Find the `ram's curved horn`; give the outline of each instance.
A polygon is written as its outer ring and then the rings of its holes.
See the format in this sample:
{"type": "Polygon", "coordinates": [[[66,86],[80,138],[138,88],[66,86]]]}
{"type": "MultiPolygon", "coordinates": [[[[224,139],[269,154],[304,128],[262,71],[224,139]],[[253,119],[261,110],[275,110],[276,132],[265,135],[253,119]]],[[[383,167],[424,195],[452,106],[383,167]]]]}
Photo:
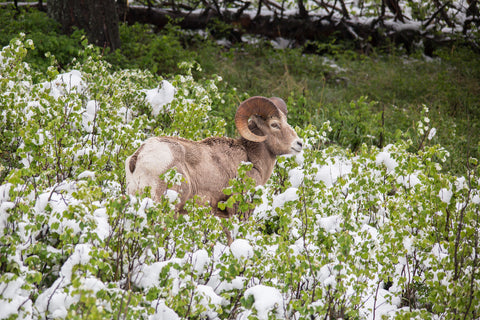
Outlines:
{"type": "Polygon", "coordinates": [[[265,97],[257,96],[248,99],[241,103],[237,110],[235,117],[235,123],[238,130],[241,136],[246,139],[250,141],[259,142],[263,142],[266,138],[266,136],[260,136],[255,134],[250,130],[248,126],[248,122],[249,118],[253,115],[258,115],[265,119],[276,116],[277,117],[280,115],[279,110],[273,101],[265,97]]]}
{"type": "Polygon", "coordinates": [[[270,100],[276,105],[279,110],[281,110],[284,115],[287,116],[287,106],[284,100],[278,97],[271,97],[270,100]]]}

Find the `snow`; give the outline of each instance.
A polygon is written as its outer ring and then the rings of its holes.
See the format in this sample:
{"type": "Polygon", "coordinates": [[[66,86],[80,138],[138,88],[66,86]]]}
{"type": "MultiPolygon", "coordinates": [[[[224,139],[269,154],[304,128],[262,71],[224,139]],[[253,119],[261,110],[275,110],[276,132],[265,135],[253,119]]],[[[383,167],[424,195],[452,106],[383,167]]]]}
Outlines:
{"type": "Polygon", "coordinates": [[[331,216],[327,217],[322,217],[318,218],[318,222],[320,227],[321,227],[326,231],[332,233],[339,232],[341,229],[340,224],[342,220],[340,216],[336,215],[331,216]]]}
{"type": "Polygon", "coordinates": [[[472,199],[472,203],[476,204],[480,204],[480,195],[476,194],[477,195],[473,195],[472,199]]]}
{"type": "Polygon", "coordinates": [[[167,189],[165,195],[169,202],[174,203],[179,199],[179,193],[176,191],[171,189],[167,189]]]}
{"type": "Polygon", "coordinates": [[[284,49],[289,48],[293,46],[295,41],[293,40],[280,37],[278,37],[273,40],[270,41],[270,44],[271,42],[273,48],[278,49],[284,49]]]}
{"type": "Polygon", "coordinates": [[[293,188],[299,188],[302,183],[304,178],[304,174],[302,169],[300,168],[295,168],[293,169],[288,172],[289,180],[293,188]]]}
{"type": "MultiPolygon", "coordinates": [[[[381,165],[383,164],[387,169],[387,173],[389,173],[393,171],[398,165],[398,163],[392,158],[390,153],[387,151],[381,151],[383,152],[378,153],[376,157],[376,163],[377,165],[381,165]]],[[[383,149],[387,150],[388,146],[383,149]]]]}
{"type": "Polygon", "coordinates": [[[166,80],[162,80],[161,85],[156,88],[148,90],[144,90],[146,97],[146,101],[151,105],[152,109],[152,115],[156,117],[163,111],[167,111],[166,106],[172,102],[174,98],[175,92],[175,88],[171,83],[166,80]]]}
{"type": "Polygon", "coordinates": [[[4,201],[0,202],[0,236],[4,235],[4,229],[5,229],[7,225],[7,221],[8,217],[7,211],[15,207],[15,205],[13,202],[7,201],[4,201]]]}
{"type": "Polygon", "coordinates": [[[72,93],[81,93],[86,88],[86,84],[83,80],[81,73],[77,70],[72,70],[72,71],[60,74],[51,82],[47,82],[42,84],[45,89],[50,89],[50,95],[56,99],[67,94],[72,93]]]}
{"type": "Polygon", "coordinates": [[[298,188],[290,187],[284,192],[276,196],[273,201],[272,207],[275,208],[284,206],[285,202],[295,201],[299,199],[299,195],[297,194],[298,190],[298,188]]]}
{"type": "Polygon", "coordinates": [[[95,177],[95,172],[88,170],[86,170],[84,171],[78,175],[78,179],[88,179],[86,178],[94,179],[95,177]]]}
{"type": "Polygon", "coordinates": [[[99,237],[99,239],[103,241],[104,240],[109,236],[111,232],[111,228],[109,223],[108,220],[108,216],[105,208],[100,208],[98,209],[97,209],[93,212],[93,216],[96,224],[95,234],[99,237]]]}
{"type": "Polygon", "coordinates": [[[241,276],[236,276],[233,280],[229,281],[225,281],[221,282],[219,281],[214,285],[213,286],[213,281],[208,283],[208,285],[214,288],[217,293],[221,293],[225,291],[238,290],[242,290],[245,286],[246,278],[241,276]]]}
{"type": "Polygon", "coordinates": [[[247,260],[252,258],[254,253],[253,248],[250,244],[248,240],[242,239],[237,239],[233,241],[233,242],[230,246],[230,250],[234,257],[239,260],[244,261],[242,260],[247,260]]]}
{"type": "Polygon", "coordinates": [[[248,288],[245,292],[245,298],[252,296],[254,297],[254,301],[253,306],[257,312],[257,317],[261,320],[265,319],[269,319],[269,313],[272,312],[278,316],[282,315],[283,307],[283,299],[282,295],[278,289],[273,287],[262,285],[258,285],[248,288]]]}
{"type": "Polygon", "coordinates": [[[155,312],[153,315],[149,316],[148,320],[180,320],[180,318],[175,311],[174,311],[168,307],[166,305],[164,300],[157,300],[154,305],[155,312]]]}
{"type": "MultiPolygon", "coordinates": [[[[67,315],[67,310],[69,306],[78,301],[79,297],[70,296],[63,288],[70,284],[74,267],[78,265],[86,265],[90,260],[90,255],[91,245],[87,244],[77,244],[72,254],[63,265],[60,271],[60,275],[51,287],[50,287],[38,296],[34,306],[40,314],[45,314],[47,311],[50,312],[53,318],[65,318],[67,315]]],[[[98,287],[98,283],[94,286],[98,287]]]]}
{"type": "Polygon", "coordinates": [[[63,265],[61,269],[61,274],[67,282],[71,282],[72,271],[75,266],[80,264],[84,265],[88,263],[90,259],[90,254],[91,245],[87,244],[79,244],[75,246],[75,250],[71,256],[67,260],[63,265]]]}
{"type": "Polygon", "coordinates": [[[214,308],[219,307],[226,304],[226,300],[214,292],[213,288],[205,285],[198,285],[196,289],[200,297],[200,303],[207,311],[203,313],[210,319],[218,318],[218,315],[214,308]],[[212,309],[211,305],[215,306],[212,309]]]}
{"type": "Polygon", "coordinates": [[[421,183],[417,175],[415,174],[410,174],[406,176],[400,176],[397,178],[397,182],[400,184],[401,184],[406,188],[408,189],[414,187],[418,184],[421,183]]]}
{"type": "Polygon", "coordinates": [[[96,117],[98,106],[98,102],[94,100],[91,100],[87,102],[86,109],[82,115],[82,125],[85,131],[89,132],[87,133],[92,133],[93,129],[94,122],[96,117]]]}
{"type": "Polygon", "coordinates": [[[439,192],[439,194],[438,195],[441,201],[447,204],[449,204],[453,194],[452,190],[444,188],[442,188],[439,192]]]}
{"type": "Polygon", "coordinates": [[[392,316],[398,311],[398,307],[401,302],[400,298],[392,298],[390,292],[384,289],[379,288],[375,296],[376,297],[371,297],[367,300],[362,308],[364,314],[368,315],[366,318],[370,320],[381,319],[385,316],[392,316]],[[392,301],[392,303],[389,302],[392,301]]]}
{"type": "Polygon", "coordinates": [[[210,263],[210,259],[208,255],[208,253],[204,248],[193,253],[192,258],[193,270],[198,274],[203,274],[205,271],[208,263],[210,263]]]}
{"type": "MultiPolygon", "coordinates": [[[[177,263],[183,266],[183,259],[175,258],[170,260],[156,262],[150,265],[142,264],[135,270],[132,276],[132,279],[135,285],[140,288],[147,289],[160,285],[159,277],[161,272],[164,267],[168,265],[177,263]]],[[[169,271],[172,275],[177,273],[173,268],[169,271]]]]}
{"type": "Polygon", "coordinates": [[[333,159],[329,159],[329,162],[325,165],[319,168],[315,179],[318,181],[323,181],[326,187],[330,187],[336,182],[338,178],[350,173],[352,168],[352,164],[344,161],[341,159],[337,159],[333,163],[333,159]]]}
{"type": "Polygon", "coordinates": [[[16,278],[14,274],[9,273],[4,275],[4,277],[9,277],[8,282],[0,282],[0,319],[6,319],[13,315],[17,315],[21,305],[25,308],[25,311],[20,313],[28,312],[32,312],[32,303],[29,297],[29,291],[22,288],[25,284],[24,280],[21,278],[16,278]]]}

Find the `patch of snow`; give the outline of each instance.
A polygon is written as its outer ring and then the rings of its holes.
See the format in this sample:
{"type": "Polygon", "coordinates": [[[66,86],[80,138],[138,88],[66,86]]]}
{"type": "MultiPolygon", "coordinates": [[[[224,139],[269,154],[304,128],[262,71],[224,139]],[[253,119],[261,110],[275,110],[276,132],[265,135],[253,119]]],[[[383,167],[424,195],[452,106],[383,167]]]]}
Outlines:
{"type": "Polygon", "coordinates": [[[48,311],[52,318],[66,318],[68,308],[80,298],[70,296],[63,288],[71,283],[71,278],[74,267],[79,264],[86,265],[90,260],[90,254],[91,244],[77,244],[74,251],[61,268],[59,278],[47,289],[38,296],[35,302],[35,308],[42,316],[48,311]]]}
{"type": "Polygon", "coordinates": [[[416,185],[420,183],[420,181],[417,176],[418,175],[412,174],[410,174],[406,176],[400,176],[396,179],[399,184],[403,184],[404,187],[408,189],[409,188],[415,187],[416,185]]]}
{"type": "Polygon", "coordinates": [[[167,105],[173,101],[175,93],[175,89],[171,83],[165,80],[162,80],[161,86],[154,89],[147,90],[143,90],[146,94],[146,101],[151,105],[152,109],[152,115],[156,117],[163,111],[168,111],[167,105]]]}
{"type": "Polygon", "coordinates": [[[87,102],[87,104],[85,110],[82,114],[82,126],[85,131],[89,133],[93,133],[93,127],[96,116],[98,109],[98,101],[94,100],[91,100],[87,102]]]}
{"type": "Polygon", "coordinates": [[[93,217],[96,223],[96,226],[95,233],[99,238],[99,239],[103,241],[104,240],[110,235],[111,229],[110,225],[108,221],[108,217],[107,213],[106,208],[98,208],[100,209],[96,209],[93,213],[93,217]]]}
{"type": "Polygon", "coordinates": [[[175,311],[166,306],[165,301],[160,299],[157,300],[156,299],[152,305],[152,306],[155,310],[154,314],[149,316],[148,320],[180,320],[180,318],[175,311]]]}
{"type": "Polygon", "coordinates": [[[322,166],[319,168],[315,178],[318,181],[323,181],[326,187],[331,187],[336,182],[338,178],[350,173],[352,169],[352,164],[343,161],[339,159],[335,159],[335,163],[331,163],[327,165],[322,166]]]}
{"type": "Polygon", "coordinates": [[[438,195],[441,201],[447,204],[449,204],[451,200],[451,198],[453,194],[452,190],[444,188],[442,188],[439,192],[439,194],[438,195]]]}
{"type": "Polygon", "coordinates": [[[203,313],[210,319],[214,319],[218,317],[217,313],[211,306],[212,304],[215,308],[227,304],[227,301],[223,298],[216,294],[212,288],[208,286],[204,285],[198,285],[196,289],[200,297],[200,303],[207,311],[203,313]]]}
{"type": "Polygon", "coordinates": [[[383,316],[390,316],[394,314],[398,310],[398,306],[396,305],[401,303],[400,298],[392,297],[391,293],[385,289],[379,288],[375,295],[376,296],[371,296],[367,299],[362,307],[362,312],[366,317],[366,319],[383,319],[383,316]]]}
{"type": "Polygon", "coordinates": [[[273,48],[278,49],[284,49],[292,47],[295,42],[295,40],[279,37],[272,40],[270,42],[273,48]]]}
{"type": "Polygon", "coordinates": [[[7,226],[8,220],[8,210],[13,208],[15,207],[15,203],[8,201],[3,201],[1,202],[0,203],[0,236],[3,236],[4,234],[4,230],[7,226]]]}
{"type": "Polygon", "coordinates": [[[73,70],[66,73],[60,74],[52,81],[41,84],[42,87],[46,89],[50,89],[50,95],[56,99],[67,94],[74,93],[81,93],[86,87],[86,85],[82,78],[81,72],[77,70],[73,70]]]}
{"type": "Polygon", "coordinates": [[[291,201],[295,201],[299,199],[299,197],[297,193],[298,189],[293,187],[290,187],[284,192],[274,197],[272,205],[274,209],[275,208],[284,206],[285,203],[291,201]]]}
{"type": "Polygon", "coordinates": [[[193,253],[192,257],[192,261],[193,269],[197,274],[201,274],[205,272],[206,267],[209,262],[210,264],[210,259],[208,255],[208,253],[204,248],[193,253]]]}
{"type": "Polygon", "coordinates": [[[166,198],[168,199],[170,203],[176,203],[176,202],[179,198],[179,193],[176,191],[171,189],[167,189],[165,193],[166,198]]]}
{"type": "Polygon", "coordinates": [[[250,244],[248,240],[242,239],[237,239],[235,240],[234,240],[230,247],[230,250],[234,257],[239,260],[245,260],[253,258],[254,252],[253,248],[250,244]]]}
{"type": "Polygon", "coordinates": [[[73,270],[75,266],[80,264],[83,265],[87,264],[90,260],[90,256],[91,244],[77,244],[73,253],[67,260],[63,265],[60,272],[67,282],[70,283],[73,270]]]}
{"type": "Polygon", "coordinates": [[[30,292],[22,288],[25,284],[24,278],[19,277],[18,278],[13,274],[3,274],[4,282],[0,282],[0,319],[5,319],[9,318],[13,315],[18,315],[21,319],[23,314],[27,313],[32,314],[32,302],[29,297],[30,292]]]}
{"type": "Polygon", "coordinates": [[[376,164],[379,165],[384,164],[387,169],[387,173],[389,173],[393,171],[398,165],[397,161],[391,157],[391,154],[387,151],[383,151],[379,153],[378,153],[376,157],[376,164]]]}
{"type": "Polygon", "coordinates": [[[334,233],[339,232],[341,229],[340,223],[341,225],[342,220],[341,216],[337,215],[332,215],[334,216],[322,217],[318,219],[319,226],[323,228],[326,231],[330,233],[334,233]]]}
{"type": "Polygon", "coordinates": [[[89,179],[87,178],[94,179],[95,177],[95,172],[88,170],[86,170],[84,171],[78,175],[78,179],[89,179]]]}
{"type": "Polygon", "coordinates": [[[476,195],[473,195],[471,202],[472,200],[472,203],[476,204],[480,204],[480,196],[478,194],[474,194],[476,195]]]}
{"type": "MultiPolygon", "coordinates": [[[[164,261],[156,262],[150,265],[142,264],[137,267],[134,271],[132,275],[132,280],[135,285],[140,288],[147,289],[160,285],[159,277],[161,272],[163,268],[169,264],[173,264],[177,263],[179,264],[183,264],[183,259],[175,258],[170,260],[164,261]]],[[[171,268],[170,273],[174,275],[178,272],[171,268]]]]}
{"type": "Polygon", "coordinates": [[[304,173],[302,169],[297,167],[289,171],[288,176],[289,176],[289,180],[293,188],[299,188],[303,181],[304,177],[304,173]]]}
{"type": "Polygon", "coordinates": [[[280,292],[277,288],[272,287],[263,285],[256,285],[246,290],[244,295],[246,299],[250,296],[254,296],[254,301],[253,306],[257,312],[257,317],[261,320],[269,318],[269,313],[274,312],[277,316],[281,315],[284,308],[283,303],[283,298],[280,292]]]}

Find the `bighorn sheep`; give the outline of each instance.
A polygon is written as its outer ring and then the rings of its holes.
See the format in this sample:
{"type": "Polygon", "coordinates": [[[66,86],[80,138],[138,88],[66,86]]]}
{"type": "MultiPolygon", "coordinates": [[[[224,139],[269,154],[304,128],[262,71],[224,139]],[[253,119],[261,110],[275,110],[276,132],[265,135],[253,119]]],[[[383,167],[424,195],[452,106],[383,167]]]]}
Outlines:
{"type": "Polygon", "coordinates": [[[126,159],[126,173],[127,193],[132,194],[143,191],[146,186],[151,187],[151,196],[154,201],[158,201],[166,191],[166,184],[158,177],[173,167],[186,179],[177,189],[180,195],[180,201],[177,206],[178,211],[184,213],[183,206],[187,200],[197,194],[203,201],[208,201],[215,215],[225,217],[230,216],[234,212],[220,210],[217,205],[221,201],[225,201],[227,197],[222,191],[237,174],[237,170],[241,162],[251,162],[254,166],[247,174],[255,180],[257,185],[264,185],[271,175],[278,155],[299,153],[302,149],[303,145],[296,133],[287,122],[287,106],[283,100],[277,97],[267,98],[258,96],[249,98],[240,104],[235,115],[235,123],[241,137],[237,139],[222,137],[212,137],[199,141],[192,141],[176,137],[155,137],[147,139],[134,154],[126,159]]]}

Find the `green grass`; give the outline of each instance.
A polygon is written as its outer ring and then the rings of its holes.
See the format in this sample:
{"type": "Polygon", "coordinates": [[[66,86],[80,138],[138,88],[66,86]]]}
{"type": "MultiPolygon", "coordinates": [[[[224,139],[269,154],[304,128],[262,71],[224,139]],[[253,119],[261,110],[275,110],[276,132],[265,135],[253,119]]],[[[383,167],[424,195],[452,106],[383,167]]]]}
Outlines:
{"type": "MultiPolygon", "coordinates": [[[[339,51],[333,56],[328,56],[338,67],[332,68],[323,55],[303,54],[300,49],[274,50],[264,44],[256,47],[244,46],[228,50],[197,49],[199,62],[204,68],[205,74],[220,74],[227,84],[251,95],[281,96],[285,99],[289,98],[291,106],[295,107],[290,121],[300,126],[309,123],[316,125],[329,119],[334,129],[330,136],[335,142],[351,147],[355,152],[362,142],[384,145],[400,138],[414,137],[413,132],[417,130],[416,123],[421,117],[424,106],[428,106],[431,125],[438,129],[434,141],[447,148],[453,154],[447,168],[457,172],[464,171],[468,156],[479,157],[480,119],[480,56],[462,47],[445,48],[437,52],[437,57],[432,60],[419,54],[414,55],[374,53],[368,56],[358,54],[350,50],[339,51]]],[[[232,114],[233,110],[225,110],[225,118],[232,114]]],[[[421,140],[416,144],[421,147],[421,140]]]]}
{"type": "MultiPolygon", "coordinates": [[[[460,45],[440,49],[433,60],[427,59],[418,53],[408,56],[394,48],[378,49],[368,56],[355,52],[351,43],[313,43],[322,54],[304,54],[302,49],[274,50],[266,40],[254,45],[236,45],[229,49],[216,45],[212,36],[204,39],[197,35],[183,32],[175,27],[169,27],[157,33],[149,26],[130,26],[122,25],[121,30],[122,48],[114,53],[105,53],[105,57],[116,68],[134,68],[147,69],[166,78],[179,72],[177,64],[185,60],[197,62],[203,69],[194,73],[196,78],[211,78],[215,73],[223,78],[224,103],[217,101],[213,107],[215,115],[224,117],[229,125],[227,131],[230,136],[236,133],[232,121],[236,107],[241,100],[252,95],[279,96],[288,101],[290,109],[289,118],[294,125],[303,126],[310,124],[318,126],[326,120],[331,120],[333,131],[329,134],[333,142],[349,147],[355,152],[362,143],[383,146],[398,139],[415,138],[416,124],[422,115],[423,106],[428,106],[431,125],[438,129],[434,140],[449,150],[452,155],[446,169],[463,173],[469,156],[480,158],[480,55],[460,45]],[[333,60],[338,67],[330,66],[333,60]]],[[[36,48],[29,56],[29,62],[42,73],[46,64],[45,53],[50,51],[57,59],[59,68],[68,68],[69,63],[82,47],[82,31],[77,31],[71,36],[60,35],[58,25],[39,12],[33,11],[16,14],[11,10],[0,9],[0,20],[7,22],[0,26],[0,45],[6,45],[9,39],[21,31],[34,40],[36,48]]],[[[415,145],[420,149],[423,143],[420,139],[415,145]]]]}

